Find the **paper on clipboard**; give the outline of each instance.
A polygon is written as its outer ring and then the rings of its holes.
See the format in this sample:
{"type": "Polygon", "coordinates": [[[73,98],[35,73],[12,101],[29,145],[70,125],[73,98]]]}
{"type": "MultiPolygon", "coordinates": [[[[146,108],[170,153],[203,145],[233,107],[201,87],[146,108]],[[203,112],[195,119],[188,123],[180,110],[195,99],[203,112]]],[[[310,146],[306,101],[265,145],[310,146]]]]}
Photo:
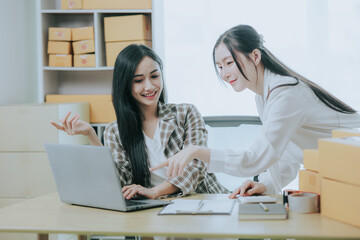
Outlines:
{"type": "Polygon", "coordinates": [[[202,200],[180,199],[171,200],[173,203],[166,206],[159,212],[159,215],[210,215],[214,214],[214,215],[218,214],[223,215],[230,215],[232,211],[233,207],[235,203],[235,200],[202,200]]]}

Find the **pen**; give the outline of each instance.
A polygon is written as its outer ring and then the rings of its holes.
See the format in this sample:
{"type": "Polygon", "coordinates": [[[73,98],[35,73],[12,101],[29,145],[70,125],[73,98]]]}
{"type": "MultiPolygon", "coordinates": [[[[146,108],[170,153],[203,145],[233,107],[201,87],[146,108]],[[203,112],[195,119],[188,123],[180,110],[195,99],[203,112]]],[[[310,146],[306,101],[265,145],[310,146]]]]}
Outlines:
{"type": "Polygon", "coordinates": [[[260,202],[259,204],[264,211],[269,211],[269,210],[264,204],[260,202]]]}
{"type": "Polygon", "coordinates": [[[204,200],[201,200],[198,205],[196,209],[196,211],[200,211],[200,210],[204,204],[203,201],[204,200]]]}

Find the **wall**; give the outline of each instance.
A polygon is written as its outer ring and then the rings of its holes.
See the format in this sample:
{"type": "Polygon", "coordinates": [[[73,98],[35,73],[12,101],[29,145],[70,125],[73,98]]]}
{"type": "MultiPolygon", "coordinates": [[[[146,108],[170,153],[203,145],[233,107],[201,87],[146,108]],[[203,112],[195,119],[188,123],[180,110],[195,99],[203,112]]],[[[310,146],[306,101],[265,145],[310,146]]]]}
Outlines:
{"type": "Polygon", "coordinates": [[[0,46],[0,104],[9,104],[35,102],[37,101],[37,92],[36,37],[36,7],[35,0],[14,0],[10,1],[2,1],[0,13],[0,27],[1,31],[0,46]]]}

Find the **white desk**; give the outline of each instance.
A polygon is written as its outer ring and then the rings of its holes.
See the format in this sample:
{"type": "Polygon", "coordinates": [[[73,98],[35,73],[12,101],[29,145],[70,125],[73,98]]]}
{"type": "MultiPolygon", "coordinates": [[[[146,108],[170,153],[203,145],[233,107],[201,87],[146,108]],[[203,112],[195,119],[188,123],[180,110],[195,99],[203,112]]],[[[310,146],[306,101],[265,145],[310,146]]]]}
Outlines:
{"type": "MultiPolygon", "coordinates": [[[[163,216],[156,215],[161,208],[156,208],[128,213],[84,207],[74,206],[60,202],[57,193],[47,195],[32,199],[0,209],[0,232],[27,232],[44,234],[53,233],[69,233],[81,235],[105,235],[128,236],[163,236],[225,238],[301,238],[344,239],[349,238],[360,239],[360,228],[322,217],[318,214],[300,214],[290,213],[288,220],[246,221],[237,221],[237,204],[233,210],[232,215],[190,216],[163,216]]],[[[195,195],[191,198],[220,199],[227,198],[227,195],[195,195]]]]}

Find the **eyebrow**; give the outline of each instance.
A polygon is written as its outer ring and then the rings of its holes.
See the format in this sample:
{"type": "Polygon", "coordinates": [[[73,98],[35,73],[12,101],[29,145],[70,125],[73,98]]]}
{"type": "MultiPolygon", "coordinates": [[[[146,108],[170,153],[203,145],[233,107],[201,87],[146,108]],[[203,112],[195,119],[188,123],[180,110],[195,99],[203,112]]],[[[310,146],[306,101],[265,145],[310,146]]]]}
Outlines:
{"type": "MultiPolygon", "coordinates": [[[[138,74],[133,76],[135,77],[133,78],[138,77],[144,76],[144,74],[138,74]]],[[[150,74],[154,73],[160,70],[156,69],[152,71],[151,70],[150,74]]]]}
{"type": "MultiPolygon", "coordinates": [[[[232,56],[228,56],[224,58],[220,61],[224,61],[229,58],[232,58],[232,56]]],[[[216,62],[216,64],[219,64],[219,62],[216,62]]]]}

